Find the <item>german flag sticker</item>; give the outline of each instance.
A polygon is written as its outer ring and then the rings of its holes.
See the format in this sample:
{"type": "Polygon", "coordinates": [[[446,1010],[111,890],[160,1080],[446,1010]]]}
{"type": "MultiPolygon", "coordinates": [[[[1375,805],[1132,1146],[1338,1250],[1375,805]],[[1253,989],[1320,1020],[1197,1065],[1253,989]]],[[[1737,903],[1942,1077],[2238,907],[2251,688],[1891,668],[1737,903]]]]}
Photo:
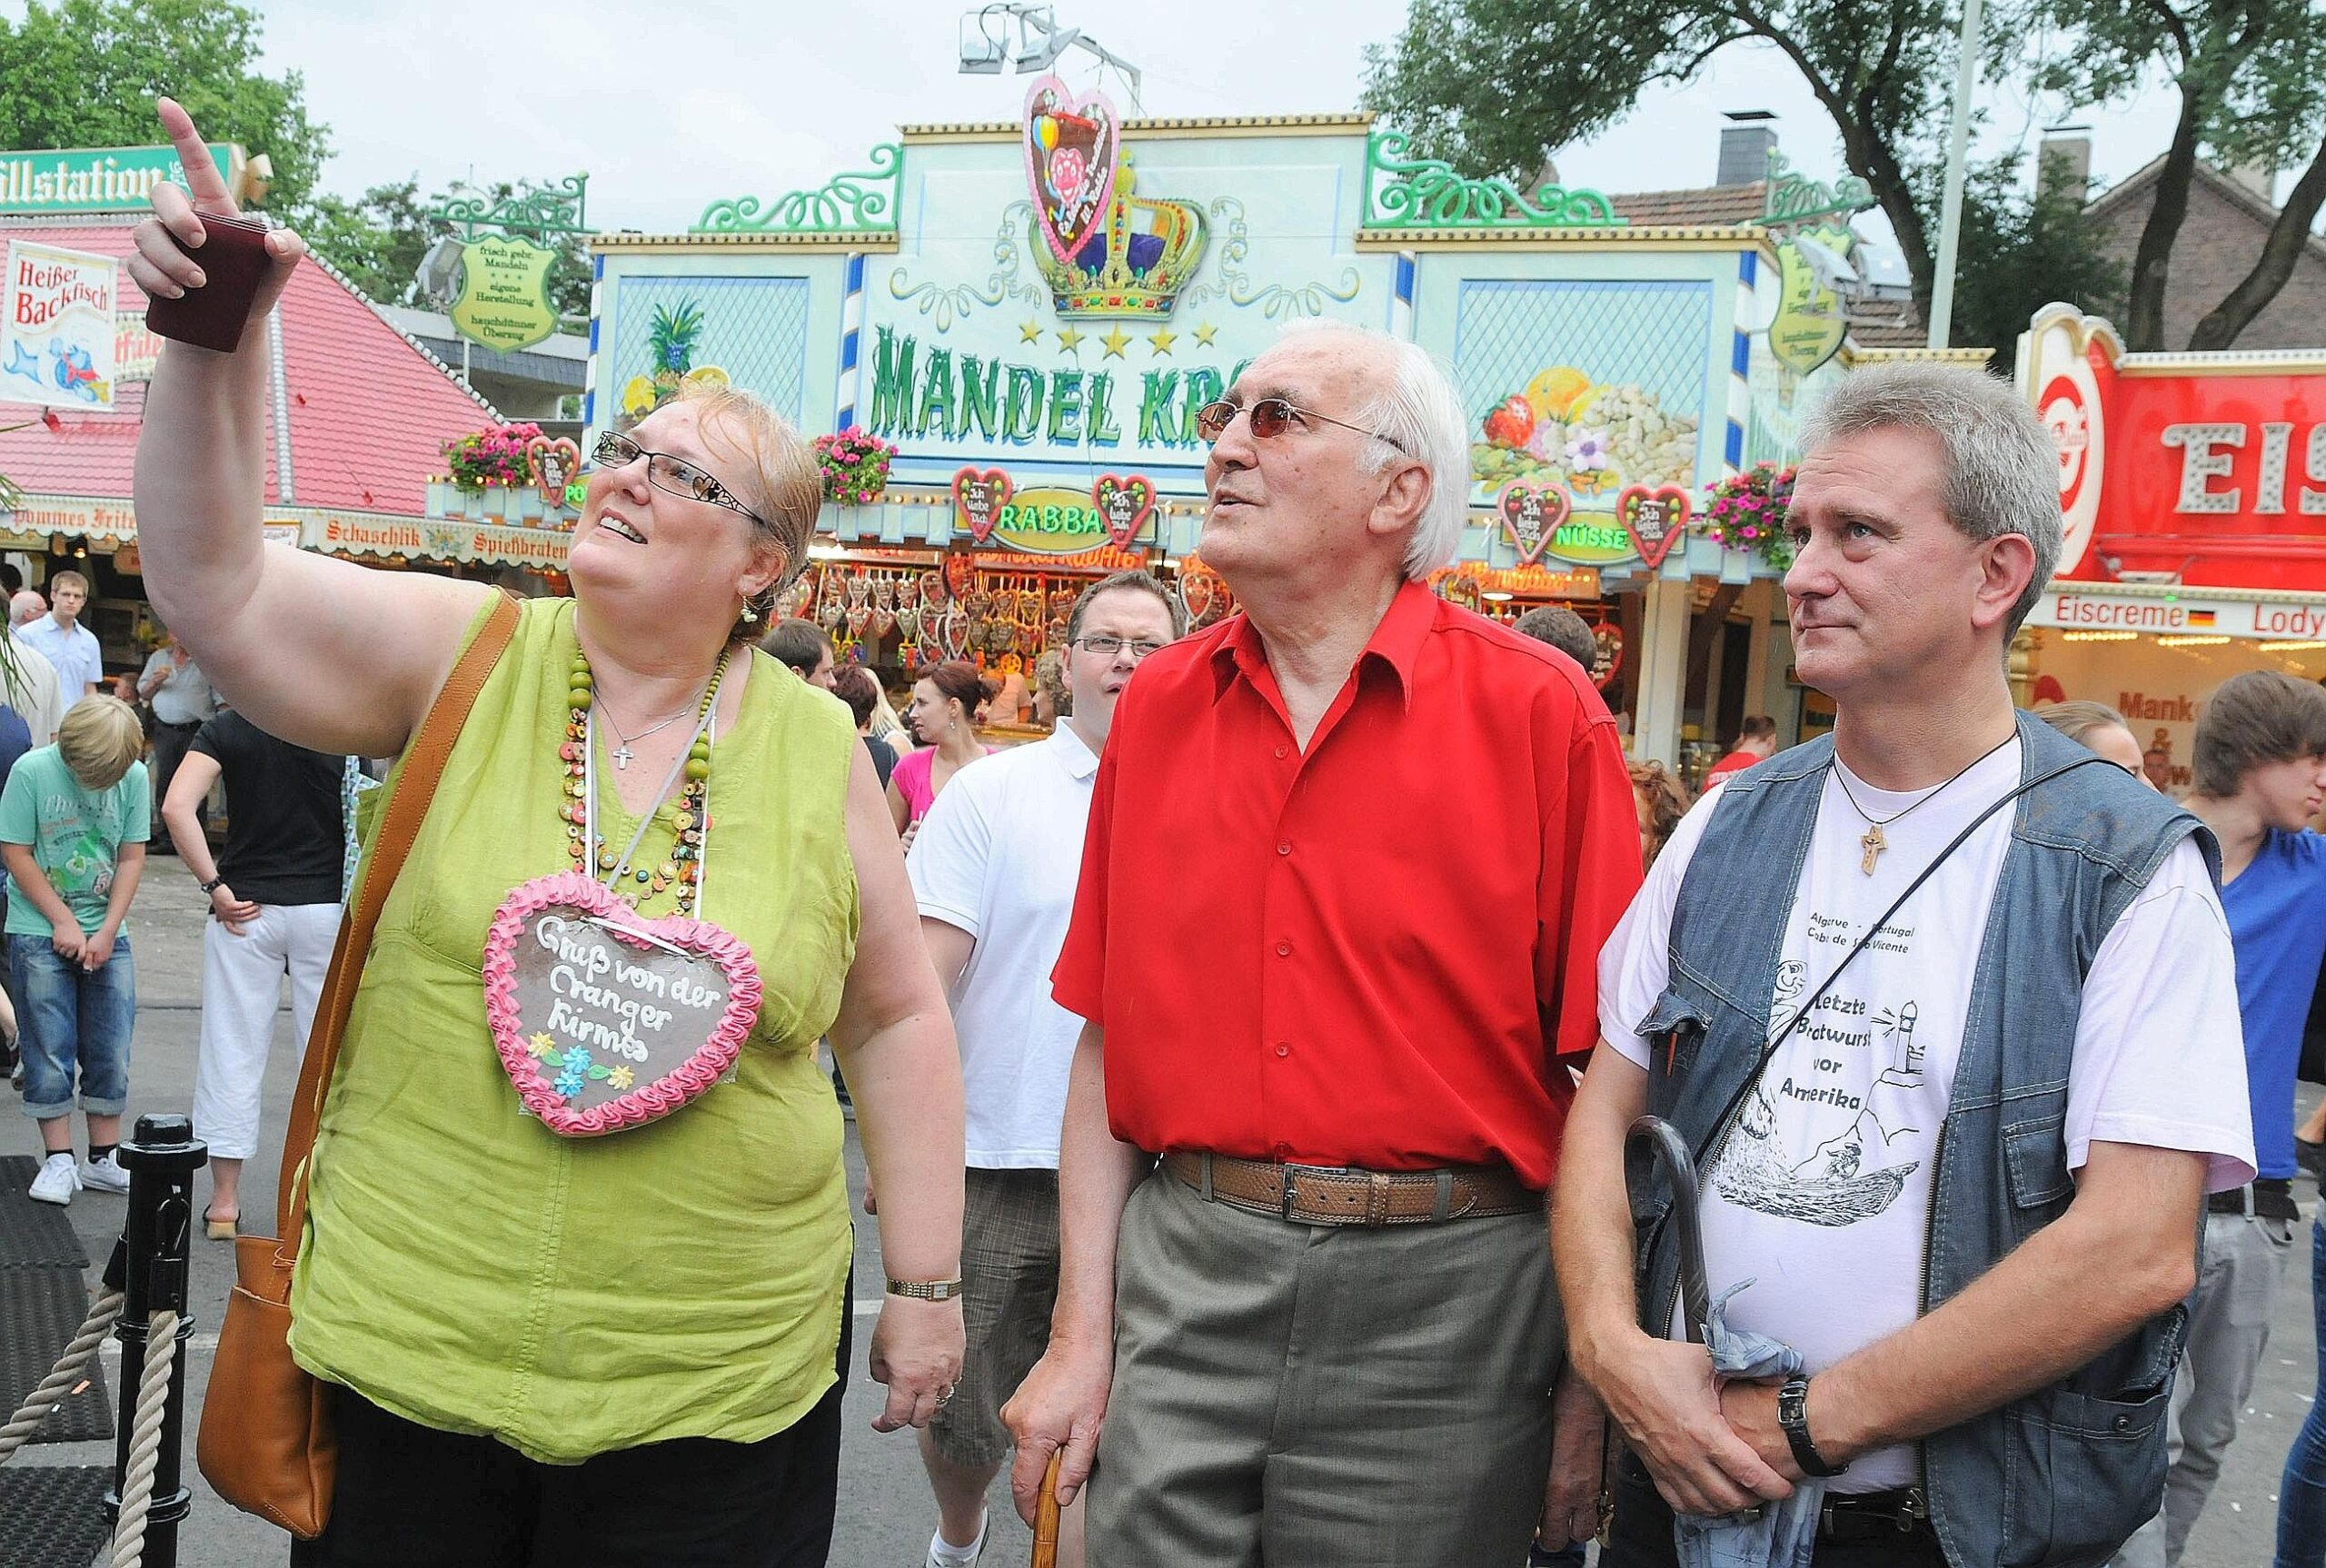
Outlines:
{"type": "Polygon", "coordinates": [[[2187,610],[2187,624],[2192,628],[2212,628],[2215,623],[2216,612],[2209,610],[2187,610]]]}

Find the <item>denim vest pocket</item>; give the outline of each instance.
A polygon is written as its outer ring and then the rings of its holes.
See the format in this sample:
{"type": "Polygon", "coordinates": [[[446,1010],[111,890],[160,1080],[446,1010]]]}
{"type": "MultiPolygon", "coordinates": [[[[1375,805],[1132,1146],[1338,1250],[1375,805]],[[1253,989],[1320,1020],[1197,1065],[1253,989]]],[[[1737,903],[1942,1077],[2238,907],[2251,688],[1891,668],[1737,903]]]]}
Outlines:
{"type": "Polygon", "coordinates": [[[1635,1032],[1650,1046],[1649,1071],[1652,1084],[1657,1078],[1675,1080],[1685,1077],[1700,1055],[1709,1027],[1708,1014],[1702,1005],[1675,988],[1667,988],[1635,1032]]]}
{"type": "Polygon", "coordinates": [[[2002,1132],[2004,1163],[2013,1206],[2019,1212],[2020,1240],[2063,1214],[2073,1196],[2074,1185],[2067,1166],[2063,1136],[2064,1114],[2058,1114],[2005,1126],[2002,1132]]]}
{"type": "Polygon", "coordinates": [[[2029,1568],[2064,1563],[2100,1563],[2162,1505],[2166,1456],[2168,1384],[2130,1400],[2107,1399],[2056,1386],[2040,1391],[2015,1404],[2006,1413],[2001,1568],[2029,1568]]]}

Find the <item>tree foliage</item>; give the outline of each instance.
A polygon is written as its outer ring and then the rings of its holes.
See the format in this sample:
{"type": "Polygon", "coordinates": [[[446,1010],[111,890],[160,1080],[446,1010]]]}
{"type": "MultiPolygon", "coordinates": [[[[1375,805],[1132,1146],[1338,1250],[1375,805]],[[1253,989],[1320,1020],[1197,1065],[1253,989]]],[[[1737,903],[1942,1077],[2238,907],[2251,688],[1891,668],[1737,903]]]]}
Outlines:
{"type": "MultiPolygon", "coordinates": [[[[1835,127],[1846,167],[1868,182],[1904,256],[1918,308],[1928,310],[1960,0],[1414,0],[1404,32],[1390,45],[1368,48],[1367,104],[1409,133],[1416,148],[1473,174],[1529,179],[1557,149],[1590,136],[1627,115],[1646,86],[1689,81],[1719,50],[1746,45],[1780,55],[1807,84],[1835,127]]],[[[2111,101],[2161,75],[2174,84],[2183,102],[2152,216],[2122,292],[2129,346],[2161,349],[2162,293],[2197,156],[2310,164],[2252,272],[2199,324],[2192,347],[2226,347],[2284,283],[2326,199],[2326,29],[2315,26],[2315,0],[2000,0],[1988,5],[1983,67],[1988,79],[2013,78],[2088,106],[2111,101]],[[2046,47],[2032,67],[2023,58],[2032,38],[2046,47]]],[[[2043,299],[2066,296],[2070,280],[2091,284],[2101,263],[2088,230],[2034,197],[2003,188],[1991,164],[1974,180],[1957,264],[1956,342],[1993,342],[1997,324],[1969,325],[1970,300],[1994,300],[2006,279],[2062,279],[2043,299]]]]}
{"type": "MultiPolygon", "coordinates": [[[[2055,300],[2075,301],[2112,314],[2124,293],[2125,270],[2101,249],[2100,237],[2082,202],[2068,193],[2061,168],[2029,189],[2024,154],[2013,152],[1967,168],[1951,336],[1956,345],[1990,348],[1992,368],[2008,372],[2015,362],[2018,339],[2037,310],[2055,300]]],[[[1940,169],[1928,167],[1916,175],[1918,199],[1934,213],[1939,200],[1940,169]]]]}
{"type": "Polygon", "coordinates": [[[310,120],[298,72],[272,76],[261,67],[260,18],[250,5],[215,0],[33,0],[20,23],[0,22],[0,146],[21,149],[153,145],[163,140],[152,105],[163,93],[179,98],[209,140],[235,142],[269,157],[274,174],[266,205],[293,214],[303,210],[328,150],[327,127],[310,120]]]}
{"type": "Polygon", "coordinates": [[[2036,85],[2089,103],[2105,102],[2161,74],[2173,84],[2181,101],[2152,205],[2134,254],[2122,325],[2129,349],[2162,350],[2171,254],[2185,219],[2196,162],[2203,151],[2228,164],[2255,164],[2272,169],[2308,164],[2252,270],[2198,323],[2189,348],[2225,349],[2283,286],[2326,197],[2326,28],[2320,27],[2316,0],[2033,0],[2036,19],[2072,40],[2035,72],[2036,85]]]}

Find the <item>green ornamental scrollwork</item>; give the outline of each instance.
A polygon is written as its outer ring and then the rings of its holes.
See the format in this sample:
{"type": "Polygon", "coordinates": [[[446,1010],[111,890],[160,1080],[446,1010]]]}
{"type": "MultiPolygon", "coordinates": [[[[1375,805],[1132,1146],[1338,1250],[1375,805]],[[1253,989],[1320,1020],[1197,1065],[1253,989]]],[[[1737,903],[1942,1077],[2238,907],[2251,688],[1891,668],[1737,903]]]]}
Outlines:
{"type": "Polygon", "coordinates": [[[1412,229],[1602,228],[1628,226],[1602,193],[1546,183],[1527,194],[1504,178],[1466,179],[1442,160],[1410,156],[1407,135],[1393,129],[1374,132],[1367,140],[1367,201],[1366,228],[1412,229]]]}
{"type": "Polygon", "coordinates": [[[763,207],[758,198],[750,196],[716,202],[707,208],[690,233],[837,234],[885,231],[894,228],[900,195],[903,149],[900,143],[875,145],[869,157],[870,168],[840,173],[818,189],[790,192],[763,207]]]}
{"type": "Polygon", "coordinates": [[[586,173],[571,176],[556,184],[513,194],[497,201],[489,195],[457,195],[428,212],[427,216],[462,229],[463,240],[475,240],[479,229],[499,229],[504,233],[538,238],[555,233],[592,233],[586,221],[586,189],[589,177],[586,173]]]}
{"type": "Polygon", "coordinates": [[[1844,216],[1875,205],[1875,199],[1866,180],[1853,174],[1842,174],[1830,187],[1794,172],[1782,154],[1773,147],[1767,154],[1766,193],[1763,225],[1772,229],[1791,229],[1827,216],[1844,216]]]}

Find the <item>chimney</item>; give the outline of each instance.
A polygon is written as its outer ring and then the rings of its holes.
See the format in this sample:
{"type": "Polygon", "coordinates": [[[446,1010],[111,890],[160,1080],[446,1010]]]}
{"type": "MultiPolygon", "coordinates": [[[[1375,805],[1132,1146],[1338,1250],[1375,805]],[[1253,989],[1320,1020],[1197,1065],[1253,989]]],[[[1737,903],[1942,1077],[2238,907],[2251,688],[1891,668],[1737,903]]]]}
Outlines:
{"type": "Polygon", "coordinates": [[[2080,208],[2088,201],[2092,149],[2089,125],[2063,124],[2046,127],[2038,148],[2037,187],[2042,197],[2063,196],[2080,208]]]}
{"type": "Polygon", "coordinates": [[[1731,122],[1721,133],[1715,186],[1722,187],[1745,186],[1767,178],[1767,154],[1776,146],[1776,135],[1771,123],[1777,117],[1766,110],[1725,112],[1725,117],[1731,122]]]}

